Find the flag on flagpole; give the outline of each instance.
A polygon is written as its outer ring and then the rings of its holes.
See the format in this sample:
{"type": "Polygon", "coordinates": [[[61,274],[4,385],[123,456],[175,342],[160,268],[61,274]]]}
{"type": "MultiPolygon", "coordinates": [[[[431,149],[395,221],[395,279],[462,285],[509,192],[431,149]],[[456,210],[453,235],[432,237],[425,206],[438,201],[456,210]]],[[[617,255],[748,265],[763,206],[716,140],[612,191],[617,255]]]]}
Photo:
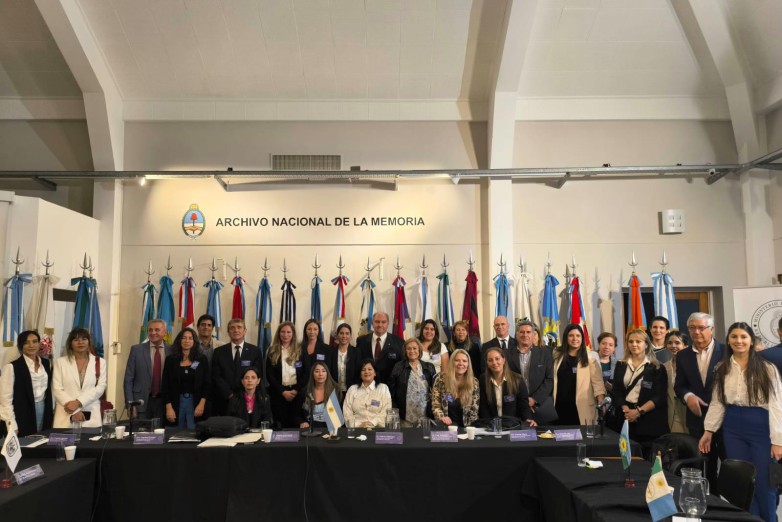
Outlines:
{"type": "Polygon", "coordinates": [[[246,315],[245,293],[244,289],[245,279],[237,275],[232,279],[231,283],[234,287],[232,306],[232,312],[231,319],[240,319],[244,320],[246,315]]]}
{"type": "Polygon", "coordinates": [[[26,319],[26,329],[35,330],[44,336],[54,336],[55,315],[55,311],[53,295],[53,289],[60,279],[52,275],[40,275],[33,278],[34,289],[26,319]]]}
{"type": "Polygon", "coordinates": [[[335,433],[344,423],[344,416],[337,397],[336,390],[333,390],[326,404],[326,412],[325,419],[329,433],[335,433]]]}
{"type": "Polygon", "coordinates": [[[163,320],[166,325],[166,333],[165,340],[170,344],[173,338],[172,331],[175,318],[175,311],[173,293],[173,280],[167,275],[161,277],[159,284],[160,289],[157,312],[157,318],[163,320]]]}
{"type": "MultiPolygon", "coordinates": [[[[221,292],[224,285],[213,277],[203,285],[208,291],[206,313],[210,315],[214,318],[214,336],[216,339],[220,339],[220,331],[222,324],[221,292]]],[[[192,324],[193,320],[189,322],[192,324]]],[[[184,323],[183,328],[186,326],[184,323]]]]}
{"type": "Polygon", "coordinates": [[[652,273],[654,302],[655,315],[666,317],[669,321],[671,330],[679,330],[676,300],[674,295],[673,278],[665,272],[652,273]]]}
{"type": "Polygon", "coordinates": [[[395,288],[394,297],[394,311],[393,328],[392,333],[403,339],[405,338],[405,330],[406,322],[410,319],[408,307],[406,301],[405,288],[406,282],[399,274],[394,280],[392,284],[395,288]]]}
{"type": "Polygon", "coordinates": [[[101,357],[103,356],[103,342],[101,318],[95,280],[86,276],[71,279],[71,285],[77,285],[76,296],[76,302],[74,306],[74,314],[73,329],[80,328],[87,329],[90,333],[96,354],[101,357]]]}
{"type": "MultiPolygon", "coordinates": [[[[194,316],[195,298],[195,281],[191,276],[187,275],[181,282],[179,297],[179,316],[182,320],[182,328],[183,328],[193,325],[195,320],[194,316]]],[[[218,317],[215,317],[215,327],[217,328],[218,317]]]]}
{"type": "Polygon", "coordinates": [[[21,458],[21,447],[17,436],[15,430],[11,430],[5,438],[0,454],[5,457],[9,469],[10,469],[13,474],[21,458]]]}
{"type": "Polygon", "coordinates": [[[418,280],[418,292],[419,314],[419,320],[416,321],[416,330],[423,324],[424,320],[433,319],[431,302],[429,298],[430,297],[428,276],[424,270],[418,280]]]}
{"type": "Polygon", "coordinates": [[[576,324],[580,325],[584,333],[584,344],[590,351],[592,348],[587,325],[580,288],[580,278],[577,276],[573,276],[571,280],[568,292],[570,298],[569,301],[570,305],[569,309],[570,315],[569,320],[570,324],[576,324]]]}
{"type": "Polygon", "coordinates": [[[558,340],[560,323],[557,302],[556,288],[560,282],[550,273],[545,276],[545,283],[541,308],[541,320],[542,328],[541,332],[542,336],[547,337],[555,343],[558,340]]]}
{"type": "Polygon", "coordinates": [[[666,480],[663,470],[661,460],[660,453],[658,452],[651,470],[651,476],[646,491],[646,500],[653,522],[657,522],[665,518],[675,515],[678,511],[674,502],[673,493],[674,489],[669,486],[666,480]]]}
{"type": "Polygon", "coordinates": [[[296,301],[294,293],[295,286],[291,281],[286,278],[281,287],[282,294],[281,299],[280,318],[280,322],[291,322],[295,324],[296,316],[296,301]]]}
{"type": "Polygon", "coordinates": [[[366,278],[361,282],[360,286],[362,290],[362,301],[360,315],[361,317],[360,322],[359,335],[363,335],[372,331],[372,318],[374,314],[375,302],[376,302],[374,290],[376,285],[371,279],[366,278]]]}
{"type": "Polygon", "coordinates": [[[335,340],[338,326],[346,321],[346,306],[345,289],[350,280],[345,275],[339,275],[332,279],[331,283],[337,287],[336,292],[332,326],[331,331],[331,338],[335,340]]]}
{"type": "Polygon", "coordinates": [[[438,288],[438,300],[437,305],[438,317],[440,324],[443,328],[447,339],[451,339],[451,333],[454,322],[454,316],[452,298],[450,286],[450,281],[447,272],[444,271],[436,277],[439,279],[438,288]]]}
{"type": "Polygon", "coordinates": [[[141,287],[143,291],[142,304],[142,313],[139,342],[142,343],[147,339],[147,323],[155,318],[155,294],[157,291],[154,285],[148,281],[141,287]]]}
{"type": "Polygon", "coordinates": [[[526,273],[522,273],[518,281],[517,296],[518,305],[517,306],[517,318],[521,320],[533,321],[533,316],[531,300],[531,292],[529,288],[529,278],[526,273]]]}
{"type": "Polygon", "coordinates": [[[97,292],[97,284],[95,279],[89,278],[92,282],[92,287],[90,295],[90,323],[89,330],[92,338],[92,342],[95,352],[98,357],[104,357],[104,347],[102,329],[102,323],[97,292]]]}
{"type": "Polygon", "coordinates": [[[505,273],[502,271],[494,277],[496,294],[495,311],[495,317],[500,316],[509,317],[509,313],[512,312],[510,297],[510,285],[507,277],[505,273]]]}
{"type": "Polygon", "coordinates": [[[468,331],[468,335],[480,338],[480,331],[478,314],[477,291],[477,286],[478,280],[477,276],[473,270],[469,270],[465,279],[466,285],[462,316],[462,320],[468,321],[469,325],[468,331]]]}
{"type": "Polygon", "coordinates": [[[10,347],[16,344],[17,336],[23,330],[24,320],[24,285],[31,282],[32,278],[31,274],[16,274],[5,282],[5,290],[3,298],[3,346],[10,347]]]}
{"type": "MultiPolygon", "coordinates": [[[[322,279],[316,274],[311,281],[311,304],[310,319],[313,319],[317,321],[319,325],[322,325],[322,307],[320,285],[322,279]]],[[[319,328],[320,332],[320,341],[323,342],[323,330],[322,326],[319,328]]]]}
{"type": "Polygon", "coordinates": [[[632,458],[629,434],[629,425],[627,420],[625,420],[619,438],[619,449],[623,467],[626,471],[630,467],[632,458]]]}
{"type": "MultiPolygon", "coordinates": [[[[257,345],[261,353],[261,360],[265,361],[272,338],[271,323],[273,317],[272,310],[272,303],[270,282],[265,275],[260,282],[256,299],[256,320],[258,324],[258,340],[257,345]]],[[[262,364],[263,381],[264,385],[268,382],[266,379],[266,365],[262,364]]]]}
{"type": "Polygon", "coordinates": [[[628,330],[640,328],[646,330],[647,324],[645,312],[640,290],[642,284],[634,272],[628,282],[630,290],[627,297],[627,308],[628,312],[627,323],[628,330]]]}

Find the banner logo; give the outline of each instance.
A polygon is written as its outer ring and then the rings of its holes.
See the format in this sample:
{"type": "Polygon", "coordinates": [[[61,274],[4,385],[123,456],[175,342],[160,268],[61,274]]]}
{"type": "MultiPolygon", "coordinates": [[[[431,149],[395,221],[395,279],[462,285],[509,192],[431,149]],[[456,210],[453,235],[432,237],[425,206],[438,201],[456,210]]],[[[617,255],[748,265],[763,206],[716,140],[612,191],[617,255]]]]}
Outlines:
{"type": "Polygon", "coordinates": [[[186,236],[191,239],[194,240],[203,234],[205,227],[205,218],[203,213],[199,209],[198,204],[191,204],[189,209],[182,218],[182,229],[186,236]]]}
{"type": "Polygon", "coordinates": [[[766,347],[774,346],[780,343],[780,339],[777,333],[780,318],[782,318],[782,300],[773,300],[765,303],[757,308],[752,315],[752,327],[755,335],[762,339],[766,347]]]}

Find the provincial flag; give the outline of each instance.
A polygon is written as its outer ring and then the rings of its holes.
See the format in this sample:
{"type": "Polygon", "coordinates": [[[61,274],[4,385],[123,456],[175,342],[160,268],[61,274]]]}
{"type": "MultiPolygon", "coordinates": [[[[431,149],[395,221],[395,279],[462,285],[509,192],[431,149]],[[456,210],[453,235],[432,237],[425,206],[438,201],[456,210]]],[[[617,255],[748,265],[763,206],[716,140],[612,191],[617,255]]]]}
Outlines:
{"type": "Polygon", "coordinates": [[[628,309],[627,325],[628,329],[642,329],[646,330],[647,324],[645,312],[640,289],[642,284],[636,274],[633,273],[628,283],[630,290],[627,297],[628,309]]]}
{"type": "Polygon", "coordinates": [[[335,391],[333,391],[325,405],[325,420],[329,433],[335,433],[344,423],[344,417],[335,391]]]}
{"type": "Polygon", "coordinates": [[[11,430],[6,437],[0,452],[5,458],[6,462],[12,473],[14,472],[22,455],[21,454],[21,447],[17,436],[14,430],[11,430]]]}
{"type": "Polygon", "coordinates": [[[627,420],[625,420],[620,434],[619,443],[619,448],[622,461],[623,469],[627,470],[630,466],[632,457],[629,436],[629,425],[627,420]]]}
{"type": "Polygon", "coordinates": [[[646,500],[653,522],[657,522],[667,517],[674,515],[678,512],[673,497],[673,488],[669,487],[664,475],[661,462],[660,454],[658,453],[652,467],[650,479],[646,491],[646,500]]]}

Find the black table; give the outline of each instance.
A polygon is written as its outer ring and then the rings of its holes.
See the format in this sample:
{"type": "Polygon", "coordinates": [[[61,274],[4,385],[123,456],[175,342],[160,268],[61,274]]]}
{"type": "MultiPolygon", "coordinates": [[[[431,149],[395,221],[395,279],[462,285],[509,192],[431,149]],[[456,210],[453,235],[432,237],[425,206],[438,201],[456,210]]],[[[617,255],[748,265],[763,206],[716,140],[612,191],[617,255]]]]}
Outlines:
{"type": "Polygon", "coordinates": [[[96,459],[78,458],[73,461],[57,461],[53,459],[39,459],[26,457],[27,450],[23,450],[23,456],[16,468],[18,472],[40,463],[44,476],[21,485],[14,484],[10,489],[0,489],[0,510],[3,520],[24,521],[44,521],[49,522],[60,521],[71,522],[79,520],[89,520],[93,504],[93,484],[96,467],[96,459]]]}
{"type": "MultiPolygon", "coordinates": [[[[318,438],[292,443],[259,444],[229,448],[196,448],[194,444],[179,443],[156,446],[134,446],[128,441],[82,442],[79,451],[83,456],[98,456],[103,452],[101,485],[98,491],[98,520],[109,521],[167,520],[232,521],[260,520],[269,521],[299,521],[307,518],[311,521],[367,520],[397,522],[404,519],[453,521],[495,519],[499,520],[518,519],[533,513],[521,493],[522,483],[533,459],[540,456],[566,456],[575,461],[575,443],[544,440],[511,443],[505,438],[484,437],[480,440],[451,443],[432,443],[421,438],[420,430],[404,430],[404,445],[374,445],[374,433],[356,430],[369,436],[366,442],[344,438],[335,443],[318,438]]],[[[595,451],[602,455],[618,455],[618,436],[610,432],[605,439],[595,440],[595,451]]],[[[44,447],[26,451],[45,453],[54,450],[44,447]]]]}
{"type": "MultiPolygon", "coordinates": [[[[541,513],[540,520],[551,521],[596,521],[647,522],[651,520],[645,497],[646,487],[651,474],[651,463],[644,461],[632,461],[630,477],[634,479],[636,487],[631,489],[624,487],[626,472],[622,469],[621,460],[603,460],[604,468],[594,470],[577,466],[574,458],[535,458],[525,479],[522,490],[525,495],[537,498],[540,502],[541,513]]],[[[715,496],[711,495],[707,499],[707,511],[702,520],[707,521],[734,521],[761,522],[759,519],[715,496]]],[[[677,504],[680,478],[666,473],[666,477],[670,486],[675,487],[674,499],[677,504]]]]}

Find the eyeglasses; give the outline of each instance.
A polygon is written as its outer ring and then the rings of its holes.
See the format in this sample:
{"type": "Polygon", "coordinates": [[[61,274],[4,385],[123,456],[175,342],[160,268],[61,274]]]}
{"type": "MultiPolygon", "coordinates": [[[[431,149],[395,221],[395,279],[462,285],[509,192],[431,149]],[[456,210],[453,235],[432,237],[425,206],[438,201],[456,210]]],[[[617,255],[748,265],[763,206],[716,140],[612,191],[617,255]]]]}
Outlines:
{"type": "Polygon", "coordinates": [[[692,332],[702,332],[713,327],[709,326],[689,326],[688,324],[688,330],[692,332]]]}

